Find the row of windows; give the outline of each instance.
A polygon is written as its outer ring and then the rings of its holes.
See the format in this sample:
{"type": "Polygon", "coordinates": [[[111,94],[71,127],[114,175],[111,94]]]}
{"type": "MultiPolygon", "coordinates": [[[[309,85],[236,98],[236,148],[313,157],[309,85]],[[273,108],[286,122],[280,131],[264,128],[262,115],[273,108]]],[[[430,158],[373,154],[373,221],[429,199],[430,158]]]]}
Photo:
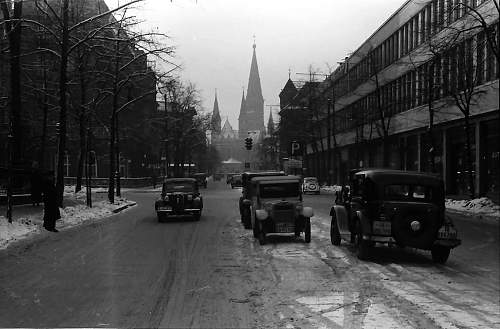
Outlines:
{"type": "Polygon", "coordinates": [[[336,132],[346,131],[379,119],[382,114],[387,118],[393,115],[427,103],[430,97],[435,100],[466,90],[495,79],[499,73],[499,69],[494,52],[482,31],[474,37],[457,44],[446,52],[434,58],[430,61],[408,72],[397,79],[380,87],[380,88],[336,113],[335,118],[335,126],[336,132]]]}
{"type": "Polygon", "coordinates": [[[371,76],[398,60],[426,41],[436,33],[442,30],[444,26],[448,25],[462,17],[469,11],[469,8],[475,8],[488,0],[433,0],[398,30],[395,32],[380,45],[374,49],[358,63],[351,68],[347,64],[347,73],[336,81],[335,86],[337,96],[340,97],[355,89],[364,82],[371,76]]]}

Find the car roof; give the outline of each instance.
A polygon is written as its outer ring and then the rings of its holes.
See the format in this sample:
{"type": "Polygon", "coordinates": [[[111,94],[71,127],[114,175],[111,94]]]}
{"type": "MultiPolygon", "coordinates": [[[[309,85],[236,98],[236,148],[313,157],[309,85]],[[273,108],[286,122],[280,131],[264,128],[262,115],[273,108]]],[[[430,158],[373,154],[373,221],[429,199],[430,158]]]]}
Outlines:
{"type": "Polygon", "coordinates": [[[256,177],[252,178],[251,182],[260,183],[283,182],[288,182],[286,181],[293,182],[299,182],[300,178],[296,176],[290,175],[286,175],[288,176],[272,176],[256,177]]]}
{"type": "Polygon", "coordinates": [[[241,175],[252,178],[253,177],[262,176],[285,176],[286,174],[282,171],[264,171],[262,172],[245,172],[241,175]]]}
{"type": "Polygon", "coordinates": [[[388,184],[397,183],[413,183],[418,182],[424,184],[428,184],[435,185],[442,184],[443,180],[436,174],[413,171],[406,171],[391,169],[385,169],[375,168],[373,169],[362,169],[358,171],[352,171],[354,175],[364,175],[370,178],[374,181],[380,183],[388,184]]]}
{"type": "Polygon", "coordinates": [[[313,176],[309,177],[305,177],[302,179],[307,180],[312,179],[317,180],[317,177],[311,177],[313,176]]]}
{"type": "Polygon", "coordinates": [[[184,182],[188,181],[189,182],[196,182],[196,179],[192,178],[168,178],[163,182],[168,183],[184,182]]]}

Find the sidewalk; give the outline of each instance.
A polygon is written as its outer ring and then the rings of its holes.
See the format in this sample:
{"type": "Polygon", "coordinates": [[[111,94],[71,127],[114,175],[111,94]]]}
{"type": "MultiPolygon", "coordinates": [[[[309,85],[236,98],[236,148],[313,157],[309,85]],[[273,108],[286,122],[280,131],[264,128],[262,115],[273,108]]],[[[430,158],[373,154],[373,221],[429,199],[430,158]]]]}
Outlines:
{"type": "MultiPolygon", "coordinates": [[[[61,219],[56,222],[56,228],[59,230],[64,230],[70,227],[76,226],[90,220],[95,220],[107,217],[119,211],[121,211],[131,206],[135,205],[135,202],[123,198],[115,198],[115,204],[109,204],[106,193],[92,193],[92,199],[93,207],[89,209],[86,205],[86,198],[85,189],[75,194],[74,192],[74,186],[66,186],[65,188],[63,204],[65,208],[60,208],[61,219]]],[[[10,244],[16,241],[28,238],[34,235],[43,233],[52,234],[47,232],[43,229],[43,203],[39,206],[32,206],[31,204],[14,206],[13,211],[13,222],[9,224],[5,216],[6,212],[6,206],[0,206],[0,249],[5,249],[10,244]]]]}

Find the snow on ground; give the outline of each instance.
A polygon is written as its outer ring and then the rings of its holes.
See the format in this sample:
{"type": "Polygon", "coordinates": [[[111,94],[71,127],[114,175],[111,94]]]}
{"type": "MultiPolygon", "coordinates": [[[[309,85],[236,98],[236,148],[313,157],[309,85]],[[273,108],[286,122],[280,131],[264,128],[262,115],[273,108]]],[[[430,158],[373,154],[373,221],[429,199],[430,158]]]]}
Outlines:
{"type": "Polygon", "coordinates": [[[341,190],[341,186],[337,185],[330,186],[324,185],[325,186],[321,186],[321,188],[320,188],[322,192],[330,193],[334,194],[336,192],[341,190]]]}
{"type": "Polygon", "coordinates": [[[445,200],[446,208],[451,210],[458,211],[469,214],[474,215],[482,215],[495,217],[500,219],[500,206],[495,204],[496,203],[485,197],[469,200],[459,200],[447,199],[445,200]]]}
{"type": "MultiPolygon", "coordinates": [[[[115,203],[111,204],[106,200],[93,202],[93,207],[89,208],[85,204],[86,195],[84,190],[74,193],[74,186],[66,186],[64,192],[64,200],[65,204],[72,204],[60,209],[61,219],[56,222],[56,229],[64,229],[76,226],[90,220],[96,220],[111,216],[114,210],[122,207],[135,205],[135,202],[122,198],[115,198],[115,203]]],[[[6,217],[0,215],[0,249],[5,249],[10,244],[16,241],[30,237],[35,234],[39,234],[46,232],[43,228],[43,210],[40,212],[26,211],[23,208],[32,206],[14,207],[14,215],[12,223],[8,223],[6,217]]]]}

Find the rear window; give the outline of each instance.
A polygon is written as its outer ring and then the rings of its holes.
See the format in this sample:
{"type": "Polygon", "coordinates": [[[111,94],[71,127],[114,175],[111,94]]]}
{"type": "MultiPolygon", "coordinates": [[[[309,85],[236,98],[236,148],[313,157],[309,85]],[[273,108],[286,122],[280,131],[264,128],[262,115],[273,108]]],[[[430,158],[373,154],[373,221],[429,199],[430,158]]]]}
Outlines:
{"type": "Polygon", "coordinates": [[[386,185],[384,191],[385,199],[390,200],[401,200],[424,201],[437,201],[439,197],[435,187],[420,185],[397,184],[386,185]]]}
{"type": "Polygon", "coordinates": [[[165,185],[164,190],[167,192],[190,192],[194,190],[195,186],[193,182],[166,182],[165,185]]]}
{"type": "Polygon", "coordinates": [[[269,198],[292,197],[299,197],[300,193],[299,182],[293,183],[271,184],[266,184],[260,185],[260,198],[269,198]]]}

